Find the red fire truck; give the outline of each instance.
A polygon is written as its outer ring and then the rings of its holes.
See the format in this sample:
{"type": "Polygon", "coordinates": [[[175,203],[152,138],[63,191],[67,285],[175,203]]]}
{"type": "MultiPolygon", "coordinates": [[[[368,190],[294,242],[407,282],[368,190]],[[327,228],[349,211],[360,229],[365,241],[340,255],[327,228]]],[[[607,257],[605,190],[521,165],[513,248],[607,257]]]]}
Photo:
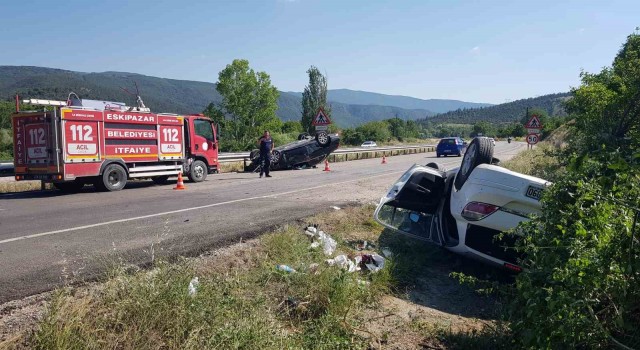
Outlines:
{"type": "Polygon", "coordinates": [[[92,184],[98,189],[106,191],[122,190],[129,179],[150,178],[157,183],[165,183],[168,178],[182,172],[193,182],[205,181],[207,174],[218,171],[218,134],[213,122],[202,115],[182,115],[155,113],[144,107],[128,107],[121,103],[80,99],[65,101],[37,100],[32,99],[23,101],[32,105],[44,106],[38,111],[17,111],[12,117],[14,136],[14,163],[16,180],[39,180],[52,183],[58,189],[71,192],[80,190],[86,184],[92,184]]]}

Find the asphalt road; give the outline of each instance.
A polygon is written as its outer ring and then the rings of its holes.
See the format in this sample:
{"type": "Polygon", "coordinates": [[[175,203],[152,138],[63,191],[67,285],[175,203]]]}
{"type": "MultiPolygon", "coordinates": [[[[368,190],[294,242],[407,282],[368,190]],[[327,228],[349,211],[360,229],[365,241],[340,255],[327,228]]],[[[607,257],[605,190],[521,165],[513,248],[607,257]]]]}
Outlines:
{"type": "MultiPolygon", "coordinates": [[[[323,172],[322,168],[305,170],[273,172],[273,177],[259,179],[256,173],[234,173],[211,175],[201,184],[186,183],[187,191],[174,191],[172,185],[154,185],[151,181],[132,183],[122,191],[109,193],[98,193],[89,188],[78,194],[63,194],[57,191],[34,192],[0,195],[0,303],[52,289],[62,284],[93,279],[114,264],[130,263],[139,265],[149,263],[152,259],[196,255],[222,245],[253,237],[283,223],[289,223],[349,202],[368,203],[381,197],[392,183],[412,164],[436,161],[448,167],[457,166],[462,158],[436,158],[434,153],[389,157],[387,165],[380,165],[380,158],[331,164],[332,172],[323,172]]],[[[497,142],[495,157],[505,160],[526,148],[524,143],[497,142]]]]}

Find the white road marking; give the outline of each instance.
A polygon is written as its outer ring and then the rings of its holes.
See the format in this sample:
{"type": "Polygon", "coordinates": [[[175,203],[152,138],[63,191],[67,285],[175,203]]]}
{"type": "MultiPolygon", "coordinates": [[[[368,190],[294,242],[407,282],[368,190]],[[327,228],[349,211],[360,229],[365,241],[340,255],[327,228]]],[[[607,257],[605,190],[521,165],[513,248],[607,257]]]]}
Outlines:
{"type": "Polygon", "coordinates": [[[387,176],[400,173],[404,173],[405,170],[401,171],[394,171],[367,177],[311,187],[289,191],[265,195],[239,199],[216,203],[206,205],[187,208],[135,217],[110,221],[80,226],[64,229],[40,233],[16,237],[4,240],[0,240],[0,244],[4,244],[22,240],[37,238],[46,236],[81,230],[114,224],[156,217],[208,208],[241,202],[274,197],[312,190],[328,186],[340,185],[378,177],[387,176]]]}

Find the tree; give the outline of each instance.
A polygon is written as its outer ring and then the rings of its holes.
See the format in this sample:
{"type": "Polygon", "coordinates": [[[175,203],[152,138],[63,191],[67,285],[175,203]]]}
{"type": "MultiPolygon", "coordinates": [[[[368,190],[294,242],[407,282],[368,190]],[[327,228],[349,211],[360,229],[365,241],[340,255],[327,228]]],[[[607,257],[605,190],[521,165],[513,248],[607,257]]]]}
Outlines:
{"type": "Polygon", "coordinates": [[[213,108],[209,109],[213,116],[219,117],[222,113],[228,118],[225,122],[228,144],[229,148],[233,150],[246,150],[254,146],[254,142],[262,132],[262,129],[281,129],[282,123],[275,113],[278,107],[277,102],[279,92],[271,83],[269,75],[264,72],[256,72],[250,68],[248,60],[236,59],[219,73],[219,80],[216,88],[223,98],[218,111],[213,108]]]}
{"type": "Polygon", "coordinates": [[[629,139],[637,143],[640,135],[640,34],[635,33],[628,36],[627,40],[618,53],[611,67],[606,67],[598,74],[581,73],[582,83],[580,87],[572,89],[573,98],[567,102],[567,108],[576,121],[576,128],[581,135],[584,146],[588,149],[598,149],[602,144],[609,145],[613,148],[621,145],[629,139]]]}
{"type": "Polygon", "coordinates": [[[283,133],[301,133],[303,129],[302,130],[302,126],[299,121],[287,121],[283,123],[282,130],[283,133]]]}
{"type": "Polygon", "coordinates": [[[312,131],[312,123],[313,119],[316,115],[319,108],[323,108],[326,116],[330,118],[331,111],[330,107],[327,103],[327,80],[325,76],[321,74],[319,70],[315,66],[311,66],[307,72],[309,79],[309,84],[304,89],[302,96],[302,114],[301,123],[304,130],[308,132],[312,131]]]}

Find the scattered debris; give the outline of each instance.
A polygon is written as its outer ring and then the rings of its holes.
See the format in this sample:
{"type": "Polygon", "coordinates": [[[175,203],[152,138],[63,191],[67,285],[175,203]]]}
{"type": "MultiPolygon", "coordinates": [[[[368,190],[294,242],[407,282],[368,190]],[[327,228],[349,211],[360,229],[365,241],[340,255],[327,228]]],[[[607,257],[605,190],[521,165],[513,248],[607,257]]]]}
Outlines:
{"type": "Polygon", "coordinates": [[[296,273],[297,271],[289,266],[288,265],[284,265],[280,264],[282,265],[276,265],[276,270],[277,270],[289,273],[296,273]]]}
{"type": "Polygon", "coordinates": [[[304,233],[310,237],[315,237],[315,234],[316,236],[318,230],[317,229],[317,225],[313,225],[306,227],[304,233]]]}
{"type": "Polygon", "coordinates": [[[351,246],[355,249],[359,251],[370,249],[375,249],[376,247],[377,246],[373,243],[365,240],[353,240],[349,241],[344,242],[351,246]]]}
{"type": "Polygon", "coordinates": [[[318,238],[321,243],[323,243],[323,251],[325,255],[330,256],[331,256],[337,247],[337,243],[331,236],[327,234],[322,231],[318,231],[318,238]]]}
{"type": "Polygon", "coordinates": [[[337,242],[328,234],[323,231],[318,230],[318,225],[312,225],[305,228],[304,233],[312,239],[317,238],[317,241],[312,242],[310,248],[318,248],[322,243],[324,255],[331,256],[334,252],[337,246],[337,242]]]}
{"type": "Polygon", "coordinates": [[[387,247],[385,247],[381,249],[381,250],[383,254],[386,258],[391,258],[393,256],[393,252],[387,247]]]}
{"type": "Polygon", "coordinates": [[[193,297],[194,296],[197,294],[197,289],[199,285],[199,279],[196,275],[190,282],[188,286],[188,294],[193,297]]]}
{"type": "Polygon", "coordinates": [[[309,265],[307,269],[309,273],[313,274],[317,274],[318,272],[319,264],[315,263],[313,263],[309,265]]]}
{"type": "Polygon", "coordinates": [[[366,269],[374,273],[384,268],[385,260],[383,257],[377,254],[364,254],[359,256],[361,258],[356,257],[356,261],[361,269],[366,269]]]}
{"type": "Polygon", "coordinates": [[[326,263],[333,267],[334,265],[340,267],[349,272],[354,272],[358,270],[359,270],[358,266],[351,260],[345,255],[339,255],[335,257],[336,258],[326,260],[326,263]]]}

